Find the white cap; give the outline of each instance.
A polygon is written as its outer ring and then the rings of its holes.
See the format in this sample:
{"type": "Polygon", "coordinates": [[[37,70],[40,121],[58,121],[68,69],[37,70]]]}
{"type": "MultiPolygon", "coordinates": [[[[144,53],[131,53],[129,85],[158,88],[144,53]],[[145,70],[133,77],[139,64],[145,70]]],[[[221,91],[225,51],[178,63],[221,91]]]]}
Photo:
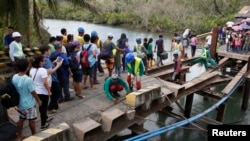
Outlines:
{"type": "Polygon", "coordinates": [[[112,33],[108,33],[108,37],[113,37],[113,34],[112,33]]]}
{"type": "Polygon", "coordinates": [[[115,72],[114,75],[113,73],[111,77],[114,81],[115,80],[119,77],[118,76],[115,72]]]}
{"type": "Polygon", "coordinates": [[[18,32],[13,32],[12,35],[13,38],[17,37],[21,37],[21,34],[18,32]]]}

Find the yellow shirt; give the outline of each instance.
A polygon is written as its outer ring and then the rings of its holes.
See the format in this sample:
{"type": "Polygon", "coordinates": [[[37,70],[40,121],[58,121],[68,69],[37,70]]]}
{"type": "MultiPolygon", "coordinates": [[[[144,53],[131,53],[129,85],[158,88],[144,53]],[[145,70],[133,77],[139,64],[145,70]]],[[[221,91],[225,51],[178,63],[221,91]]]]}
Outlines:
{"type": "Polygon", "coordinates": [[[77,35],[76,37],[75,35],[75,39],[79,41],[81,45],[81,47],[84,43],[85,42],[82,36],[77,35]]]}
{"type": "Polygon", "coordinates": [[[65,45],[67,44],[67,36],[63,35],[62,44],[65,45]]]}

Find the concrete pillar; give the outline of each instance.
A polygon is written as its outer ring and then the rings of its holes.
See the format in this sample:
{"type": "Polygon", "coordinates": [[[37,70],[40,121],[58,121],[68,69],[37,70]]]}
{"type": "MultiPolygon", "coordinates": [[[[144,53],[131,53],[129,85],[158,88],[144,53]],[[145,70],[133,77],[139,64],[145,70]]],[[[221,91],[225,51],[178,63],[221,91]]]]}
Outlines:
{"type": "Polygon", "coordinates": [[[193,101],[194,94],[191,94],[187,96],[186,99],[185,107],[184,114],[186,118],[189,118],[191,113],[193,101]]]}

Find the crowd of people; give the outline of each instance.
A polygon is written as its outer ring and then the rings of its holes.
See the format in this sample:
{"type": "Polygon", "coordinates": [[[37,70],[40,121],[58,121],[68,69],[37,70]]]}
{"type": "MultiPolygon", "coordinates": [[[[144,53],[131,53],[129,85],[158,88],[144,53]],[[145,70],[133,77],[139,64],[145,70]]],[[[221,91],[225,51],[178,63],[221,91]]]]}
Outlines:
{"type": "MultiPolygon", "coordinates": [[[[32,134],[36,133],[35,124],[35,120],[37,117],[35,106],[38,102],[41,122],[41,129],[45,129],[49,126],[49,122],[53,120],[53,117],[49,117],[47,113],[56,113],[59,107],[59,103],[74,100],[70,93],[70,80],[72,76],[75,95],[78,99],[84,99],[86,94],[83,90],[88,89],[92,90],[97,88],[94,86],[100,84],[98,78],[104,76],[104,69],[100,61],[104,59],[108,75],[103,85],[104,92],[109,100],[117,103],[120,96],[119,92],[125,89],[127,93],[132,92],[134,87],[138,90],[142,88],[141,77],[146,74],[148,69],[159,66],[164,65],[163,60],[167,58],[163,35],[159,35],[154,44],[154,39],[137,37],[132,51],[128,42],[128,38],[124,32],[117,41],[113,41],[113,34],[108,32],[107,37],[103,42],[98,36],[98,32],[93,30],[90,34],[86,33],[84,27],[79,27],[77,35],[68,34],[66,28],[61,28],[61,35],[57,36],[53,36],[48,39],[48,43],[39,47],[41,54],[35,55],[31,62],[26,59],[21,40],[22,36],[19,32],[15,31],[13,27],[9,26],[8,31],[4,38],[5,53],[9,56],[16,73],[13,78],[13,83],[20,95],[20,103],[18,107],[21,112],[19,116],[18,129],[18,138],[22,139],[22,131],[23,123],[25,119],[29,120],[29,123],[32,134]],[[124,72],[128,73],[126,81],[120,75],[124,72]],[[157,60],[154,60],[154,52],[156,52],[157,60]]],[[[178,83],[182,83],[181,73],[182,69],[182,60],[188,58],[188,52],[191,47],[191,57],[195,57],[197,45],[203,46],[201,57],[193,61],[192,65],[199,62],[204,64],[207,71],[208,67],[208,63],[216,66],[216,61],[211,59],[209,50],[212,40],[212,32],[206,37],[206,41],[203,43],[198,42],[196,35],[191,29],[186,29],[182,35],[175,33],[171,43],[171,55],[173,55],[173,60],[174,64],[172,80],[178,83]]],[[[246,31],[236,31],[232,30],[232,26],[228,26],[219,31],[219,38],[218,43],[222,44],[226,42],[227,51],[240,52],[248,53],[250,42],[250,32],[246,31]]]]}

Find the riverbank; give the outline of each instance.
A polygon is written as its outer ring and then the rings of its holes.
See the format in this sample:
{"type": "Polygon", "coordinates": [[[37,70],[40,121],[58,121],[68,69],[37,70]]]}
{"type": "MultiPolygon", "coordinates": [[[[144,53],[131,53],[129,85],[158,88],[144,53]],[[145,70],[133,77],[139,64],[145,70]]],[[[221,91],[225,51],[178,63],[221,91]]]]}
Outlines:
{"type": "Polygon", "coordinates": [[[160,3],[150,0],[146,2],[138,1],[110,1],[106,3],[102,1],[88,2],[94,7],[97,12],[93,12],[85,8],[69,5],[71,4],[62,4],[56,12],[61,14],[54,15],[52,11],[45,7],[43,11],[44,17],[48,19],[54,19],[69,20],[82,21],[97,24],[104,24],[114,26],[126,27],[133,29],[138,29],[143,30],[149,32],[159,33],[172,34],[176,32],[181,33],[187,28],[192,29],[196,34],[200,34],[205,33],[209,31],[215,26],[223,25],[227,21],[234,19],[234,14],[238,11],[242,4],[243,3],[235,3],[239,7],[230,8],[224,5],[225,10],[224,12],[228,13],[222,16],[216,12],[213,8],[214,3],[209,1],[205,1],[194,3],[190,1],[181,2],[167,0],[160,3]]]}

